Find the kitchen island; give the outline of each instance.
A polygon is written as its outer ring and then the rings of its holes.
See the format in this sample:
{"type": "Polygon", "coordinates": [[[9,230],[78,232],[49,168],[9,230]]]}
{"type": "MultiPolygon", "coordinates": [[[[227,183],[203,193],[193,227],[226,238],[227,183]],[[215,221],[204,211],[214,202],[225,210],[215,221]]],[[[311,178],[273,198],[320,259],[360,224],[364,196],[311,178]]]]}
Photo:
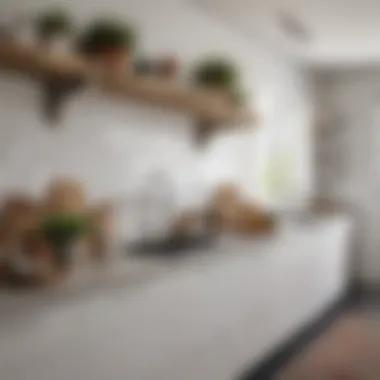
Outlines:
{"type": "Polygon", "coordinates": [[[349,280],[348,264],[351,221],[344,216],[329,216],[296,223],[286,223],[272,238],[252,239],[222,236],[213,249],[198,250],[177,259],[141,259],[129,257],[118,268],[83,281],[75,281],[65,287],[35,292],[31,294],[0,293],[0,375],[7,380],[61,380],[105,380],[231,380],[248,366],[258,363],[279,345],[344,294],[349,280]]]}

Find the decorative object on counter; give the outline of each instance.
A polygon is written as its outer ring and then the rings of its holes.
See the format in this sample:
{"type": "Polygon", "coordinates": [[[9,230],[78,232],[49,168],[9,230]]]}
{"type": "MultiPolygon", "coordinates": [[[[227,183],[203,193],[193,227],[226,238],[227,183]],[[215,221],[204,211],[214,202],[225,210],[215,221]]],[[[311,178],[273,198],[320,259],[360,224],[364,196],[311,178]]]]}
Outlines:
{"type": "Polygon", "coordinates": [[[20,237],[20,244],[17,250],[13,252],[12,256],[8,262],[8,274],[13,274],[13,280],[24,281],[30,282],[30,285],[41,285],[53,283],[58,278],[58,272],[54,260],[54,251],[52,247],[40,231],[36,228],[30,228],[23,233],[20,237]]]}
{"type": "Polygon", "coordinates": [[[14,194],[4,200],[0,215],[1,219],[0,228],[0,247],[2,254],[2,258],[0,267],[0,282],[6,285],[16,286],[31,285],[37,285],[45,276],[50,253],[49,247],[45,244],[40,234],[36,231],[35,227],[40,216],[40,209],[37,201],[27,196],[14,194]]]}
{"type": "Polygon", "coordinates": [[[42,285],[51,284],[53,281],[50,280],[46,274],[40,275],[34,272],[30,272],[20,271],[18,267],[12,262],[5,261],[0,263],[0,286],[4,287],[19,288],[25,288],[34,287],[42,285]]]}
{"type": "Polygon", "coordinates": [[[53,180],[47,187],[47,189],[44,195],[43,210],[46,215],[64,212],[65,213],[69,212],[74,213],[82,213],[86,211],[87,205],[86,192],[82,184],[78,181],[67,178],[59,178],[53,180]]]}
{"type": "Polygon", "coordinates": [[[140,256],[155,257],[167,257],[176,258],[182,255],[206,249],[212,248],[215,241],[215,234],[212,234],[205,232],[192,236],[183,236],[181,237],[172,235],[160,240],[147,240],[136,243],[129,247],[128,252],[140,256]]]}
{"type": "Polygon", "coordinates": [[[90,231],[90,223],[88,218],[83,215],[74,213],[57,213],[49,216],[42,220],[40,227],[41,232],[48,242],[50,243],[54,250],[55,262],[58,267],[64,269],[69,269],[72,259],[72,248],[76,241],[90,231]]]}
{"type": "Polygon", "coordinates": [[[97,204],[89,207],[85,189],[81,183],[77,181],[69,179],[58,179],[51,182],[46,191],[42,205],[42,211],[45,216],[64,213],[65,214],[70,213],[76,215],[80,215],[86,218],[91,226],[91,230],[82,239],[85,251],[87,250],[91,259],[106,258],[107,251],[110,247],[113,233],[113,222],[114,216],[111,204],[105,203],[97,204]]]}
{"type": "Polygon", "coordinates": [[[199,249],[208,247],[212,244],[214,236],[206,227],[205,218],[203,211],[193,210],[189,210],[178,216],[176,210],[176,202],[173,184],[171,179],[167,172],[162,170],[158,170],[153,172],[148,176],[144,185],[139,192],[141,207],[140,211],[141,219],[138,223],[140,235],[127,249],[128,253],[143,255],[159,255],[176,256],[191,249],[199,249]]]}
{"type": "Polygon", "coordinates": [[[173,182],[166,170],[162,169],[158,169],[148,173],[142,185],[139,193],[140,219],[138,223],[140,226],[140,231],[142,240],[160,239],[166,236],[172,219],[175,212],[175,191],[173,182]]]}
{"type": "Polygon", "coordinates": [[[105,259],[108,251],[112,248],[111,243],[113,239],[114,223],[115,215],[113,206],[109,203],[104,203],[96,206],[92,208],[87,214],[91,223],[91,234],[87,238],[87,243],[89,247],[90,251],[91,257],[95,259],[105,259]]]}
{"type": "Polygon", "coordinates": [[[36,200],[28,196],[21,194],[14,194],[5,198],[2,205],[0,215],[0,242],[3,259],[8,259],[14,250],[15,247],[19,244],[20,236],[24,234],[35,226],[39,216],[39,205],[36,200]]]}
{"type": "Polygon", "coordinates": [[[235,232],[248,235],[265,234],[269,234],[273,232],[276,226],[276,220],[274,214],[271,213],[265,210],[260,206],[251,202],[243,201],[239,202],[235,217],[236,221],[235,232]]]}
{"type": "Polygon", "coordinates": [[[110,251],[113,237],[113,209],[110,204],[105,203],[92,205],[88,204],[83,186],[79,182],[68,179],[56,179],[50,184],[41,199],[35,199],[22,195],[13,195],[7,198],[0,210],[0,280],[11,285],[49,285],[62,282],[72,274],[69,265],[71,257],[73,265],[72,271],[76,269],[78,261],[83,258],[83,262],[87,265],[99,258],[105,258],[110,251]]]}
{"type": "Polygon", "coordinates": [[[189,211],[184,211],[174,222],[171,228],[171,234],[175,236],[180,238],[188,236],[193,236],[197,234],[201,231],[205,229],[204,217],[202,212],[193,210],[189,211]]]}
{"type": "Polygon", "coordinates": [[[37,36],[40,43],[43,47],[52,48],[55,42],[64,42],[68,42],[66,37],[70,34],[73,28],[73,24],[69,13],[62,9],[53,9],[46,11],[37,16],[35,23],[36,31],[37,36]]]}
{"type": "Polygon", "coordinates": [[[210,249],[215,241],[216,231],[208,225],[207,212],[195,211],[186,211],[173,221],[169,227],[166,235],[162,238],[148,238],[134,244],[129,248],[132,254],[152,256],[163,256],[175,258],[184,254],[191,253],[205,249],[210,249]]]}
{"type": "Polygon", "coordinates": [[[136,43],[137,38],[136,33],[133,27],[127,23],[115,19],[105,18],[94,20],[86,29],[79,40],[79,49],[82,54],[100,63],[105,69],[107,73],[118,77],[132,72],[133,68],[133,62],[132,58],[136,43]]]}
{"type": "Polygon", "coordinates": [[[273,215],[265,210],[260,206],[246,200],[242,196],[238,187],[232,183],[225,183],[216,188],[211,204],[215,226],[220,230],[242,234],[253,235],[271,233],[275,227],[275,219],[273,215]]]}
{"type": "Polygon", "coordinates": [[[222,230],[231,229],[234,222],[235,215],[240,197],[240,192],[237,186],[233,183],[222,183],[214,190],[210,205],[213,215],[213,220],[217,229],[222,230]]]}

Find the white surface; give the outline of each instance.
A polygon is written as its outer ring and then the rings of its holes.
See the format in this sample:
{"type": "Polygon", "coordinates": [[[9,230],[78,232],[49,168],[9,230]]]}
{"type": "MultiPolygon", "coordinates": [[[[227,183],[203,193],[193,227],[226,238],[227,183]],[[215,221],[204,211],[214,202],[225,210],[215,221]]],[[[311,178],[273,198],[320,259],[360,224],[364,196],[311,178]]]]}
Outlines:
{"type": "Polygon", "coordinates": [[[96,293],[90,291],[74,294],[59,291],[55,294],[37,295],[29,301],[14,297],[1,297],[0,308],[3,314],[0,323],[0,363],[1,377],[7,380],[62,380],[126,380],[231,380],[250,364],[254,364],[342,294],[347,283],[347,247],[350,227],[347,219],[337,218],[315,221],[307,225],[290,226],[271,241],[253,242],[228,239],[213,253],[193,257],[173,264],[150,264],[150,273],[145,266],[135,267],[135,275],[141,279],[96,293]]]}
{"type": "Polygon", "coordinates": [[[139,51],[151,57],[166,53],[177,53],[186,69],[195,61],[213,52],[231,55],[241,68],[243,80],[253,109],[259,116],[259,129],[221,135],[204,151],[195,149],[190,140],[192,120],[169,112],[141,106],[123,101],[115,102],[89,90],[80,93],[69,101],[63,115],[62,125],[50,131],[40,118],[40,94],[39,87],[20,78],[0,73],[0,113],[3,121],[0,128],[0,197],[10,189],[27,190],[37,194],[48,180],[57,175],[74,176],[84,181],[92,198],[120,197],[137,191],[144,186],[147,173],[162,168],[173,182],[179,206],[197,204],[202,201],[212,185],[223,179],[235,179],[251,197],[263,197],[262,189],[258,189],[260,170],[267,158],[269,151],[290,151],[294,157],[294,195],[309,194],[312,187],[311,142],[310,132],[312,115],[308,89],[308,77],[297,66],[274,54],[256,40],[249,41],[214,18],[179,0],[116,0],[102,1],[5,0],[0,2],[0,16],[6,18],[17,10],[39,9],[48,6],[60,4],[71,11],[80,24],[102,14],[115,14],[136,23],[141,35],[139,51]]]}
{"type": "Polygon", "coordinates": [[[248,38],[260,34],[275,47],[304,62],[318,66],[327,66],[354,65],[380,62],[380,49],[377,42],[380,36],[380,29],[378,21],[378,15],[380,11],[380,2],[375,0],[233,0],[191,0],[199,4],[208,7],[244,33],[248,38]],[[290,38],[281,30],[276,19],[276,14],[283,10],[293,14],[305,25],[312,38],[310,43],[300,43],[290,38]]]}

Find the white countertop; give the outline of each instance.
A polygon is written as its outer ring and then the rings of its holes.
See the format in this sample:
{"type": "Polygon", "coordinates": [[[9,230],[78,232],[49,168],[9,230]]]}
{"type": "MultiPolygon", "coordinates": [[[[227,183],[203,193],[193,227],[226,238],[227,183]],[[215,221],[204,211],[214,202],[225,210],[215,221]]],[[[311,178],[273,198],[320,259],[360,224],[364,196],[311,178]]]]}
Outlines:
{"type": "Polygon", "coordinates": [[[145,260],[129,257],[120,265],[109,266],[107,274],[92,275],[91,281],[83,277],[62,287],[27,294],[3,293],[0,297],[0,367],[6,380],[30,379],[35,380],[67,379],[100,380],[107,378],[114,380],[193,380],[206,379],[231,380],[250,360],[258,360],[288,336],[302,326],[344,291],[347,281],[346,257],[347,231],[345,218],[323,218],[307,223],[282,225],[277,234],[269,239],[250,239],[222,236],[215,249],[195,252],[176,260],[145,260]]]}
{"type": "Polygon", "coordinates": [[[343,223],[349,223],[349,219],[342,216],[335,215],[327,217],[314,217],[308,221],[296,222],[289,221],[281,225],[275,233],[268,237],[248,237],[224,234],[217,238],[213,248],[208,248],[189,250],[179,257],[169,258],[164,257],[148,258],[140,258],[116,252],[108,263],[87,269],[80,269],[67,283],[44,289],[39,289],[27,291],[10,291],[5,289],[0,291],[0,309],[15,309],[25,306],[29,308],[31,304],[35,305],[56,302],[57,296],[61,301],[74,302],[82,297],[99,296],[110,291],[114,292],[119,289],[124,292],[148,285],[174,275],[179,275],[184,271],[201,269],[216,262],[225,262],[234,261],[241,257],[255,255],[259,261],[269,256],[278,254],[280,248],[284,248],[291,243],[300,242],[304,239],[308,239],[320,231],[331,228],[335,225],[343,223]]]}

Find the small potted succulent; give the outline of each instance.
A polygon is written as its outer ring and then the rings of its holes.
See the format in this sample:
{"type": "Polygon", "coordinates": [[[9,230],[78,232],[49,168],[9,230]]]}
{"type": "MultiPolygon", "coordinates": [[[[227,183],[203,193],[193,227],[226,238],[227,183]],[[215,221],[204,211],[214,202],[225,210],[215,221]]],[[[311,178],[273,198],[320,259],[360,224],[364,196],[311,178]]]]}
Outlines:
{"type": "Polygon", "coordinates": [[[79,48],[80,52],[89,58],[97,61],[103,63],[107,70],[112,74],[121,74],[132,70],[132,54],[135,47],[136,40],[136,36],[134,28],[128,24],[115,19],[104,18],[93,21],[86,29],[80,38],[79,43],[79,48]]]}
{"type": "Polygon", "coordinates": [[[193,73],[193,82],[199,87],[215,93],[220,96],[227,96],[229,100],[235,101],[238,97],[236,93],[240,92],[239,71],[234,63],[226,58],[223,57],[210,58],[200,61],[195,67],[193,73]]]}
{"type": "Polygon", "coordinates": [[[70,266],[72,258],[72,253],[73,245],[84,235],[90,230],[90,223],[88,218],[80,214],[74,213],[57,213],[49,216],[42,220],[40,226],[40,230],[53,249],[54,253],[55,262],[58,267],[62,269],[68,269],[70,266]]]}
{"type": "Polygon", "coordinates": [[[36,20],[35,25],[36,29],[37,37],[41,45],[51,47],[52,44],[58,41],[64,40],[70,33],[72,31],[73,25],[70,15],[65,11],[61,9],[53,9],[44,12],[39,15],[36,20]]]}
{"type": "Polygon", "coordinates": [[[217,88],[225,90],[229,90],[234,87],[239,80],[239,73],[237,68],[234,63],[225,58],[210,58],[199,62],[194,69],[193,78],[196,84],[202,87],[217,88]]]}

